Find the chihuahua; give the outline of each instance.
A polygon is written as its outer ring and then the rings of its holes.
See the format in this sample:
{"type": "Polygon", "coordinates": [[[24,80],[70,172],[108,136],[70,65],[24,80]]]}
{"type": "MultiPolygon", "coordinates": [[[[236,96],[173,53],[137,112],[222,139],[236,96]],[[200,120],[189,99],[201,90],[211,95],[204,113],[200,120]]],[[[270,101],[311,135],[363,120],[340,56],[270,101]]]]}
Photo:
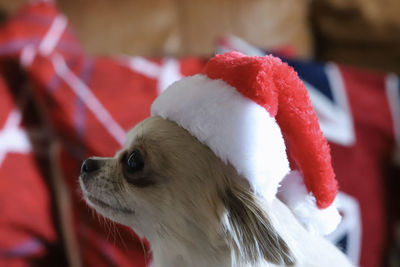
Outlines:
{"type": "Polygon", "coordinates": [[[153,266],[190,267],[211,267],[290,266],[341,267],[352,266],[345,256],[338,249],[323,238],[309,232],[301,225],[287,206],[277,198],[268,204],[254,193],[246,179],[237,173],[233,166],[220,160],[209,147],[201,143],[187,131],[174,122],[157,116],[153,116],[141,122],[128,133],[125,146],[111,158],[90,157],[83,163],[79,180],[83,195],[88,205],[109,219],[130,227],[137,233],[150,241],[153,252],[153,266]]]}

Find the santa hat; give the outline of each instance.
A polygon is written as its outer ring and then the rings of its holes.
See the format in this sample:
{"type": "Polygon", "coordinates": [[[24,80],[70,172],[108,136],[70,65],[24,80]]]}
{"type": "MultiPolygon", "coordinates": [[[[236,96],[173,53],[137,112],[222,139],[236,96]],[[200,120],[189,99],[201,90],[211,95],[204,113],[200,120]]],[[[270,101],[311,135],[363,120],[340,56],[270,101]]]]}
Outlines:
{"type": "Polygon", "coordinates": [[[337,191],[337,182],[332,168],[329,147],[319,127],[318,120],[314,112],[306,89],[294,70],[274,56],[256,57],[249,57],[236,52],[231,52],[213,57],[206,65],[203,73],[183,79],[173,84],[154,101],[151,112],[153,116],[159,116],[173,121],[188,131],[200,141],[206,145],[222,160],[233,165],[239,173],[247,179],[255,193],[269,201],[276,197],[278,189],[280,199],[285,202],[308,229],[324,234],[332,232],[340,221],[340,217],[333,204],[337,191]],[[290,153],[301,172],[290,172],[285,143],[289,147],[290,153]]]}

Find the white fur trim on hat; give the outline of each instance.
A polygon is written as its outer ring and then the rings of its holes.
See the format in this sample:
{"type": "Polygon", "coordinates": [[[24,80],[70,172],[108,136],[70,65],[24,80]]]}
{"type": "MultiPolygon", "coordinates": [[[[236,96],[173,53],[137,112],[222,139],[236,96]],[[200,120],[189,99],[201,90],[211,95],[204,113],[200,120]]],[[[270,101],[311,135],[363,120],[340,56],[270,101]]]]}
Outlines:
{"type": "Polygon", "coordinates": [[[262,107],[241,94],[234,88],[221,80],[213,80],[201,74],[189,77],[174,83],[155,100],[151,109],[152,116],[159,116],[173,121],[188,131],[200,141],[209,147],[223,162],[232,164],[240,174],[246,178],[254,191],[259,195],[270,201],[275,197],[279,183],[290,170],[287,158],[285,145],[280,128],[273,117],[262,107]]]}
{"type": "Polygon", "coordinates": [[[300,222],[311,232],[322,235],[326,235],[334,231],[340,222],[341,221],[341,217],[334,203],[327,208],[323,209],[319,209],[316,205],[315,197],[307,191],[305,184],[303,182],[303,178],[301,173],[297,171],[291,171],[283,180],[278,191],[278,198],[288,206],[300,222]]]}

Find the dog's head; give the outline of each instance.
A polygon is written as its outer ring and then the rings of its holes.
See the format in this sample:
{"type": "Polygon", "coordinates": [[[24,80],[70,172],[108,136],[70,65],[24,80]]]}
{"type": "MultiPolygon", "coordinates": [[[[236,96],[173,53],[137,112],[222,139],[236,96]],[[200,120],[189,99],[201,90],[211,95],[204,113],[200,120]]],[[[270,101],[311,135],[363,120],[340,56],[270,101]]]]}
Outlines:
{"type": "Polygon", "coordinates": [[[81,171],[80,182],[84,197],[88,204],[108,218],[131,227],[139,234],[151,238],[160,235],[177,235],[181,237],[192,236],[194,232],[202,232],[195,238],[206,238],[214,240],[223,238],[234,251],[237,257],[254,262],[261,257],[270,262],[290,265],[294,263],[294,259],[288,246],[271,224],[267,214],[251,190],[246,180],[240,176],[232,166],[224,163],[206,146],[201,143],[188,132],[173,122],[159,117],[150,117],[139,124],[129,132],[125,147],[112,158],[91,158],[85,161],[81,171]]]}

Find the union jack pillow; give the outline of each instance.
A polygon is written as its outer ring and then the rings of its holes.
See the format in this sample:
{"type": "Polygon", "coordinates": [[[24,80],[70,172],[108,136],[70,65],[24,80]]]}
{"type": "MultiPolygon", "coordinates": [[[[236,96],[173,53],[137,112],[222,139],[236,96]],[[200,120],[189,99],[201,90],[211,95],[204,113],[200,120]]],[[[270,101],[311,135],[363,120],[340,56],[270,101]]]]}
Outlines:
{"type": "Polygon", "coordinates": [[[1,212],[0,221],[0,266],[26,266],[30,264],[44,263],[43,259],[57,243],[58,239],[53,222],[51,197],[47,181],[43,177],[37,163],[28,133],[23,124],[22,113],[28,103],[22,99],[17,99],[23,106],[18,107],[3,76],[0,76],[0,208],[1,212]]]}
{"type": "Polygon", "coordinates": [[[195,58],[185,58],[181,59],[165,58],[151,59],[140,57],[93,57],[86,55],[72,33],[67,20],[50,2],[38,2],[27,6],[14,17],[9,20],[0,32],[0,60],[13,59],[19,61],[30,81],[35,100],[39,103],[60,144],[53,149],[51,157],[57,159],[57,170],[52,172],[64,181],[70,196],[73,216],[71,224],[75,237],[71,238],[75,252],[74,260],[78,259],[84,266],[145,266],[150,262],[151,254],[148,243],[137,236],[129,229],[119,225],[113,225],[111,229],[95,216],[82,200],[77,181],[82,160],[91,155],[106,156],[113,155],[123,144],[127,131],[137,123],[150,115],[150,106],[157,95],[171,83],[184,76],[199,73],[206,60],[195,58]]]}
{"type": "MultiPolygon", "coordinates": [[[[297,60],[289,57],[284,60],[295,69],[305,84],[318,117],[321,128],[330,144],[333,166],[338,179],[341,192],[338,196],[337,203],[339,209],[343,216],[343,220],[336,231],[327,237],[344,251],[355,264],[367,267],[375,267],[382,266],[386,247],[389,240],[387,221],[393,223],[400,221],[399,206],[400,200],[396,191],[386,184],[398,186],[399,169],[395,167],[396,160],[400,165],[400,87],[400,81],[397,75],[361,69],[334,63],[322,63],[313,61],[297,60]]],[[[234,50],[254,56],[264,56],[267,52],[244,41],[234,36],[226,36],[219,44],[217,51],[221,53],[234,50]]],[[[277,50],[278,56],[283,55],[277,50]]]]}

